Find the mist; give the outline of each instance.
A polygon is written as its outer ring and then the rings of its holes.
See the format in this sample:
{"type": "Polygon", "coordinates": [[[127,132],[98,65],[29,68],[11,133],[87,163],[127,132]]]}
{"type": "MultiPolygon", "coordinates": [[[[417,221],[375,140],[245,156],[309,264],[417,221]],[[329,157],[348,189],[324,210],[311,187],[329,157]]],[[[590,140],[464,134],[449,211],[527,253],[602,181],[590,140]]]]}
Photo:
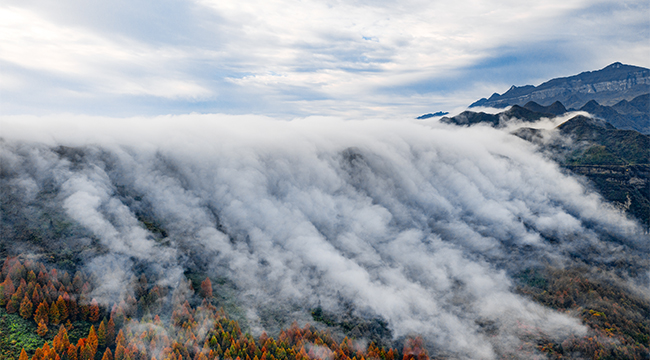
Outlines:
{"type": "MultiPolygon", "coordinates": [[[[392,120],[347,120],[330,117],[313,117],[284,121],[264,116],[192,115],[121,119],[63,115],[46,117],[17,116],[0,118],[3,193],[9,192],[24,216],[30,217],[30,204],[46,201],[74,224],[60,241],[61,246],[82,250],[85,268],[101,280],[93,295],[99,301],[110,305],[127,295],[136,267],[157,274],[158,283],[172,287],[182,283],[184,268],[195,268],[232,282],[254,333],[270,330],[269,309],[280,309],[287,321],[311,321],[309,311],[317,306],[336,312],[349,303],[357,316],[381,318],[396,338],[419,333],[435,351],[459,358],[493,359],[499,354],[516,353],[525,334],[534,333],[555,339],[587,333],[577,318],[542,307],[515,293],[513,275],[527,268],[564,267],[577,259],[592,264],[608,264],[628,258],[630,253],[648,254],[648,239],[637,224],[612,207],[528,143],[504,130],[485,126],[461,127],[430,121],[392,120]],[[143,226],[144,217],[156,226],[143,226]]],[[[647,268],[632,281],[647,286],[647,268]]]]}

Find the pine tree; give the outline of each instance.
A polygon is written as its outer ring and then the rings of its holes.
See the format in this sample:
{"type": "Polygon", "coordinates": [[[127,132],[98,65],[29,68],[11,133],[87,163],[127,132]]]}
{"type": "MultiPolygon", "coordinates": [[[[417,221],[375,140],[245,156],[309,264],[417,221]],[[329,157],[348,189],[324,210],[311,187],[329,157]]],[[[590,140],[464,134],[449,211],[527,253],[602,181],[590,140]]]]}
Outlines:
{"type": "Polygon", "coordinates": [[[48,330],[47,326],[42,319],[41,319],[39,323],[38,322],[38,327],[36,331],[39,336],[43,337],[47,334],[48,330]]]}
{"type": "Polygon", "coordinates": [[[7,313],[11,314],[16,312],[19,310],[22,298],[17,290],[11,297],[6,307],[7,313]]]}
{"type": "Polygon", "coordinates": [[[116,347],[115,354],[115,360],[123,360],[125,355],[125,348],[120,344],[119,343],[116,347]]]}
{"type": "Polygon", "coordinates": [[[95,331],[94,326],[91,326],[89,333],[87,337],[87,344],[90,345],[92,350],[93,354],[96,353],[98,346],[98,338],[95,331]]]}
{"type": "Polygon", "coordinates": [[[27,282],[32,282],[36,281],[36,275],[33,270],[30,270],[27,275],[27,282]]]}
{"type": "Polygon", "coordinates": [[[37,278],[38,283],[42,284],[40,285],[44,285],[48,282],[47,281],[48,276],[46,272],[42,270],[40,270],[38,275],[37,278]]]}
{"type": "Polygon", "coordinates": [[[49,320],[51,324],[58,325],[60,322],[60,316],[58,308],[56,304],[57,303],[52,303],[49,310],[49,320]]]}
{"type": "Polygon", "coordinates": [[[91,303],[91,305],[89,309],[89,313],[88,320],[91,322],[97,322],[99,319],[99,309],[97,301],[94,298],[91,303]]]}
{"type": "MultiPolygon", "coordinates": [[[[126,342],[124,334],[121,328],[115,340],[116,346],[120,346],[120,345],[124,347],[126,344],[126,342]]],[[[117,357],[117,352],[116,355],[117,357]]]]}
{"type": "Polygon", "coordinates": [[[41,285],[38,283],[37,283],[34,288],[33,292],[32,293],[32,298],[31,300],[33,304],[39,304],[43,301],[44,297],[42,296],[42,292],[41,285]]]}
{"type": "Polygon", "coordinates": [[[65,326],[61,325],[57,334],[54,339],[53,344],[54,349],[58,353],[62,353],[68,348],[70,344],[68,334],[66,329],[65,326]]]}
{"type": "Polygon", "coordinates": [[[69,360],[78,360],[77,349],[75,345],[74,344],[70,344],[68,347],[67,354],[69,360]]]}
{"type": "Polygon", "coordinates": [[[34,314],[34,319],[36,323],[43,322],[47,324],[49,320],[49,308],[47,302],[43,301],[42,301],[38,307],[34,314]]]}
{"type": "Polygon", "coordinates": [[[107,348],[103,355],[102,360],[113,360],[113,357],[110,348],[107,348]]]}
{"type": "Polygon", "coordinates": [[[27,296],[26,294],[20,305],[20,311],[19,309],[20,316],[24,318],[25,319],[27,319],[31,317],[33,313],[33,305],[32,303],[27,296]]]}
{"type": "Polygon", "coordinates": [[[86,344],[81,350],[80,353],[79,360],[90,360],[94,359],[95,351],[90,344],[86,344]]]}
{"type": "Polygon", "coordinates": [[[60,294],[56,302],[56,303],[59,313],[61,322],[66,321],[69,315],[68,310],[66,303],[66,302],[60,294]]]}
{"type": "Polygon", "coordinates": [[[20,355],[18,360],[28,360],[28,356],[24,348],[22,348],[20,355]]]}
{"type": "Polygon", "coordinates": [[[12,281],[11,278],[7,277],[3,283],[3,294],[0,294],[1,295],[3,295],[3,305],[7,303],[16,290],[12,281]]]}
{"type": "Polygon", "coordinates": [[[102,321],[99,326],[97,332],[98,344],[101,348],[106,346],[106,328],[105,323],[102,319],[102,321]]]}
{"type": "Polygon", "coordinates": [[[112,318],[110,318],[107,324],[106,329],[106,345],[111,347],[114,343],[116,334],[115,333],[115,325],[112,318]]]}
{"type": "Polygon", "coordinates": [[[207,276],[206,278],[201,284],[201,294],[204,298],[208,299],[212,298],[213,292],[212,285],[210,280],[207,276]]]}

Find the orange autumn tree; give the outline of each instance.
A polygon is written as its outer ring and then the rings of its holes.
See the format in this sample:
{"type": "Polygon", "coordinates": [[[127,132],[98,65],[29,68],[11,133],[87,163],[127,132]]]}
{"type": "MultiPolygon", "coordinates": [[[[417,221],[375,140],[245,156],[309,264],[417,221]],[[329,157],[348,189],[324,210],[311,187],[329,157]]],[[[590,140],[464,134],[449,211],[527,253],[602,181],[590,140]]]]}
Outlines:
{"type": "Polygon", "coordinates": [[[212,285],[210,279],[206,277],[206,279],[202,282],[200,287],[201,289],[201,296],[207,299],[212,298],[213,292],[212,285]]]}
{"type": "Polygon", "coordinates": [[[56,302],[57,307],[59,312],[60,320],[61,322],[66,321],[69,315],[68,308],[66,302],[60,294],[56,302]]]}
{"type": "Polygon", "coordinates": [[[53,347],[57,353],[64,354],[62,353],[69,348],[70,342],[68,336],[67,331],[65,328],[65,326],[61,325],[57,334],[54,338],[53,343],[53,347]]]}
{"type": "Polygon", "coordinates": [[[99,307],[97,301],[93,299],[90,306],[88,320],[91,322],[97,322],[99,319],[99,307]]]}
{"type": "Polygon", "coordinates": [[[60,314],[57,306],[56,303],[52,303],[49,310],[48,314],[49,316],[49,320],[51,324],[58,325],[60,322],[60,314]]]}
{"type": "Polygon", "coordinates": [[[98,346],[98,338],[95,331],[94,326],[91,326],[87,339],[87,344],[90,345],[93,351],[92,352],[93,354],[96,353],[98,346]]]}
{"type": "Polygon", "coordinates": [[[113,360],[113,357],[110,348],[107,348],[103,355],[102,360],[113,360]]]}
{"type": "Polygon", "coordinates": [[[38,307],[34,314],[34,319],[36,323],[40,323],[41,321],[47,324],[49,319],[49,307],[46,301],[42,301],[38,307]]]}
{"type": "Polygon", "coordinates": [[[67,352],[66,351],[69,360],[78,360],[78,353],[77,348],[74,344],[70,344],[68,347],[67,352]]]}
{"type": "Polygon", "coordinates": [[[416,337],[408,340],[405,345],[404,350],[403,360],[429,360],[427,352],[424,345],[423,339],[420,337],[416,337]]]}
{"type": "Polygon", "coordinates": [[[47,334],[48,330],[47,326],[41,318],[36,331],[39,336],[43,337],[47,334]]]}
{"type": "Polygon", "coordinates": [[[22,302],[21,303],[19,312],[21,317],[23,317],[23,319],[27,319],[31,317],[33,312],[33,305],[31,301],[29,299],[27,295],[25,295],[22,302]]]}
{"type": "Polygon", "coordinates": [[[28,357],[26,352],[24,348],[22,348],[20,355],[18,360],[28,360],[28,357]]]}

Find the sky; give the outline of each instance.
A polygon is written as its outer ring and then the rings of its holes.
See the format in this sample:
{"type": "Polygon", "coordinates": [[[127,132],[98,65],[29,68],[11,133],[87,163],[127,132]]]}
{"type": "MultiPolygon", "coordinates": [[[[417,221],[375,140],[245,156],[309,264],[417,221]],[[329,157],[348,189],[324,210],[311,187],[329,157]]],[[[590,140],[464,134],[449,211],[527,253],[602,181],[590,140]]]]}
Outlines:
{"type": "Polygon", "coordinates": [[[614,62],[650,67],[650,1],[579,0],[520,1],[470,0],[444,1],[356,1],[200,0],[188,1],[166,0],[62,0],[56,1],[4,0],[0,6],[0,115],[32,115],[77,114],[118,117],[197,113],[252,114],[287,119],[317,115],[351,118],[382,117],[414,117],[427,112],[461,110],[475,100],[505,91],[512,85],[537,85],[549,79],[602,68],[614,62]]]}

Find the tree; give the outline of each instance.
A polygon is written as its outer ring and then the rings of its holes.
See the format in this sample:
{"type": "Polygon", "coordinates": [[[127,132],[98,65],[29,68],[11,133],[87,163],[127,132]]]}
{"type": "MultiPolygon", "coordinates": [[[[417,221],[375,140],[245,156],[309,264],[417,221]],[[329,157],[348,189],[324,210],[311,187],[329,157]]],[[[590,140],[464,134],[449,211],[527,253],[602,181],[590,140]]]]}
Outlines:
{"type": "MultiPolygon", "coordinates": [[[[120,331],[119,331],[115,342],[117,347],[121,345],[123,348],[126,343],[125,337],[123,332],[121,328],[120,331]]],[[[115,355],[117,356],[117,351],[115,355]]]]}
{"type": "Polygon", "coordinates": [[[53,346],[56,352],[58,353],[62,353],[68,348],[70,344],[67,332],[65,326],[61,325],[58,332],[53,341],[53,346]]]}
{"type": "Polygon", "coordinates": [[[89,309],[89,313],[88,320],[91,322],[97,322],[99,319],[99,309],[97,301],[94,298],[91,303],[91,305],[89,309]]]}
{"type": "Polygon", "coordinates": [[[212,285],[210,280],[207,276],[206,278],[201,284],[201,294],[204,298],[208,299],[212,298],[213,292],[212,285]]]}
{"type": "Polygon", "coordinates": [[[74,344],[70,344],[68,347],[67,354],[69,360],[78,360],[77,351],[77,349],[75,345],[74,344]]]}
{"type": "Polygon", "coordinates": [[[108,321],[106,328],[106,346],[112,346],[114,343],[116,334],[115,333],[115,325],[112,318],[108,321]]]}
{"type": "Polygon", "coordinates": [[[36,280],[36,275],[34,271],[32,270],[30,270],[27,275],[27,282],[35,282],[36,280]]]}
{"type": "Polygon", "coordinates": [[[49,322],[55,325],[58,325],[60,321],[60,314],[57,306],[56,303],[52,303],[49,310],[49,322]]]}
{"type": "Polygon", "coordinates": [[[61,322],[65,321],[68,317],[69,316],[68,309],[66,303],[66,302],[60,294],[56,302],[56,303],[59,313],[61,322]]]}
{"type": "Polygon", "coordinates": [[[37,283],[34,288],[33,292],[32,293],[32,298],[31,300],[33,304],[39,304],[43,301],[44,297],[42,296],[41,289],[41,285],[38,283],[37,283]]]}
{"type": "Polygon", "coordinates": [[[102,347],[106,347],[106,328],[105,323],[102,319],[102,321],[99,326],[97,331],[98,345],[102,347]]]}
{"type": "Polygon", "coordinates": [[[6,307],[7,313],[14,313],[18,311],[21,303],[22,297],[21,297],[19,292],[17,290],[11,297],[9,302],[8,302],[6,307]]]}
{"type": "Polygon", "coordinates": [[[33,305],[32,303],[27,296],[28,295],[25,295],[20,305],[20,311],[19,309],[20,316],[24,318],[25,319],[27,319],[31,317],[33,313],[33,305]]]}
{"type": "Polygon", "coordinates": [[[416,337],[417,338],[408,339],[404,347],[403,354],[404,352],[403,360],[430,360],[425,349],[424,343],[422,338],[416,337]]]}
{"type": "Polygon", "coordinates": [[[3,294],[0,294],[1,295],[3,295],[3,304],[9,301],[11,297],[14,293],[15,292],[15,288],[13,282],[8,276],[3,283],[3,294]]]}
{"type": "Polygon", "coordinates": [[[113,360],[113,358],[112,354],[110,350],[110,348],[107,348],[103,355],[102,360],[113,360]]]}
{"type": "Polygon", "coordinates": [[[91,346],[93,354],[95,354],[97,350],[98,344],[98,338],[95,331],[94,326],[91,326],[87,339],[87,344],[91,346]]]}
{"type": "Polygon", "coordinates": [[[42,301],[34,314],[34,321],[38,323],[42,321],[46,324],[48,323],[49,317],[48,319],[49,313],[49,308],[46,301],[42,301]]]}
{"type": "Polygon", "coordinates": [[[115,354],[115,360],[123,360],[125,355],[125,348],[120,344],[119,343],[116,347],[115,354]]]}
{"type": "Polygon", "coordinates": [[[94,354],[95,356],[96,350],[90,345],[92,344],[86,344],[81,350],[79,360],[90,360],[94,359],[94,354]]]}
{"type": "Polygon", "coordinates": [[[48,330],[47,326],[42,319],[41,319],[38,324],[38,327],[36,331],[39,336],[43,337],[47,334],[48,330]]]}
{"type": "Polygon", "coordinates": [[[22,348],[20,355],[18,360],[28,360],[28,356],[24,348],[22,348]]]}

